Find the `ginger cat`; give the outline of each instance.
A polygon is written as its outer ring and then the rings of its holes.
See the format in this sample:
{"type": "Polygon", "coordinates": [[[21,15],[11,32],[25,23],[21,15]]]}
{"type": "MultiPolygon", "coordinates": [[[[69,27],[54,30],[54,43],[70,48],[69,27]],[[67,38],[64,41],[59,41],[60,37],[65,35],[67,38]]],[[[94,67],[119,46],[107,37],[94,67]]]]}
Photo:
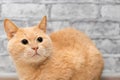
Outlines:
{"type": "Polygon", "coordinates": [[[90,39],[83,33],[77,30],[71,28],[67,28],[59,31],[57,32],[53,32],[49,37],[46,33],[46,26],[47,22],[46,21],[46,17],[43,17],[43,18],[39,25],[33,27],[23,28],[19,28],[13,23],[10,20],[6,19],[5,18],[4,24],[4,28],[7,35],[9,41],[8,44],[8,49],[15,65],[20,80],[100,80],[101,75],[103,68],[103,59],[100,53],[96,47],[90,39]]]}

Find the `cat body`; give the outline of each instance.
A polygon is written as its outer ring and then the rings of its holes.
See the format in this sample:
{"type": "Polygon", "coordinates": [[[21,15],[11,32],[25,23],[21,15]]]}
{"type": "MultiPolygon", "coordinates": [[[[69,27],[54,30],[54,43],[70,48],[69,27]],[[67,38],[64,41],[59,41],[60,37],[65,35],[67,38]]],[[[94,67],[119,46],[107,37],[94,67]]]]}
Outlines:
{"type": "Polygon", "coordinates": [[[44,17],[39,25],[37,26],[26,28],[17,28],[10,20],[6,19],[4,23],[5,30],[7,34],[8,40],[9,38],[8,49],[9,51],[14,63],[16,67],[17,72],[20,80],[100,80],[103,68],[103,61],[102,57],[100,53],[97,49],[93,42],[83,33],[79,31],[72,28],[66,28],[56,32],[51,33],[49,37],[45,32],[46,32],[46,17],[44,17]]]}

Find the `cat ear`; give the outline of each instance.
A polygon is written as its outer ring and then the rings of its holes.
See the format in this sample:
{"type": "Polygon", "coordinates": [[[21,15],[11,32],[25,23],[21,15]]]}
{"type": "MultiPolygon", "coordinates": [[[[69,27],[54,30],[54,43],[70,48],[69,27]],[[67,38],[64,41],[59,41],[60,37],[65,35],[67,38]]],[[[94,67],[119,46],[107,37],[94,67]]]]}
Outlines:
{"type": "Polygon", "coordinates": [[[39,25],[38,24],[39,29],[44,30],[42,31],[46,32],[47,21],[47,18],[48,17],[44,16],[41,21],[39,25]]]}
{"type": "Polygon", "coordinates": [[[4,22],[4,28],[7,35],[8,39],[10,39],[14,36],[18,29],[16,25],[11,21],[9,19],[5,19],[4,22]]]}

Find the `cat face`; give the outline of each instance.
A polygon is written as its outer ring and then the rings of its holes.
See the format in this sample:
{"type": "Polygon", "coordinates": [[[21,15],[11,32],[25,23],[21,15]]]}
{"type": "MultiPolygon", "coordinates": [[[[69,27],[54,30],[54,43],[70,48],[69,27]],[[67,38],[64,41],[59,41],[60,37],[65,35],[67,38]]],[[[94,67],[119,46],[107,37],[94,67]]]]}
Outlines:
{"type": "Polygon", "coordinates": [[[10,53],[11,56],[13,57],[14,61],[19,61],[29,63],[38,63],[42,62],[47,58],[50,56],[51,51],[52,47],[52,43],[51,40],[47,34],[46,36],[46,17],[44,17],[39,25],[37,26],[26,28],[21,28],[15,27],[17,26],[13,24],[10,20],[6,19],[4,23],[5,30],[7,34],[7,36],[9,40],[8,45],[8,49],[10,53]]]}

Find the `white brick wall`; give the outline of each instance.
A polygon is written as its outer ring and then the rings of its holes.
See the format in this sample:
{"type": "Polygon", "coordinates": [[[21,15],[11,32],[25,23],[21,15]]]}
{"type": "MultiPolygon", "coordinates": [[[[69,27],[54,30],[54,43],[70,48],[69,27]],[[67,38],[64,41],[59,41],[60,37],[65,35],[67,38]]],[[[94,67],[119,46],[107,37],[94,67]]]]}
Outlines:
{"type": "Polygon", "coordinates": [[[101,13],[102,17],[107,20],[115,20],[120,21],[120,5],[104,5],[106,6],[102,6],[101,13]]]}
{"type": "Polygon", "coordinates": [[[99,1],[97,0],[33,0],[33,2],[40,3],[59,3],[57,4],[62,3],[81,3],[86,2],[84,3],[88,2],[92,2],[93,3],[99,1]]]}
{"type": "Polygon", "coordinates": [[[104,22],[86,22],[88,23],[84,22],[75,22],[77,23],[73,23],[72,26],[77,28],[78,29],[83,31],[87,34],[92,38],[111,38],[112,37],[113,39],[113,36],[117,36],[116,37],[120,34],[119,33],[120,28],[118,23],[104,22]]]}
{"type": "Polygon", "coordinates": [[[45,5],[41,4],[42,5],[38,4],[4,4],[0,7],[2,8],[1,12],[1,16],[3,17],[18,18],[29,18],[34,17],[35,18],[39,18],[45,15],[47,15],[47,10],[45,5]]]}
{"type": "Polygon", "coordinates": [[[3,29],[3,21],[5,18],[9,18],[13,20],[17,25],[23,27],[36,25],[44,15],[47,15],[48,17],[48,28],[47,26],[48,33],[58,30],[62,28],[70,26],[80,30],[84,32],[89,36],[91,37],[91,38],[96,44],[98,48],[102,53],[105,61],[105,67],[104,72],[105,74],[109,73],[114,74],[119,74],[120,72],[120,4],[120,0],[0,0],[0,72],[15,72],[14,66],[13,65],[6,48],[7,42],[6,36],[3,29]]]}
{"type": "Polygon", "coordinates": [[[85,5],[81,4],[82,5],[78,4],[64,4],[66,5],[62,4],[55,4],[57,5],[53,5],[51,11],[51,19],[63,19],[61,20],[67,19],[71,20],[72,19],[79,19],[92,18],[96,18],[98,13],[98,10],[96,9],[98,9],[96,5],[92,5],[84,4],[85,5]]]}

